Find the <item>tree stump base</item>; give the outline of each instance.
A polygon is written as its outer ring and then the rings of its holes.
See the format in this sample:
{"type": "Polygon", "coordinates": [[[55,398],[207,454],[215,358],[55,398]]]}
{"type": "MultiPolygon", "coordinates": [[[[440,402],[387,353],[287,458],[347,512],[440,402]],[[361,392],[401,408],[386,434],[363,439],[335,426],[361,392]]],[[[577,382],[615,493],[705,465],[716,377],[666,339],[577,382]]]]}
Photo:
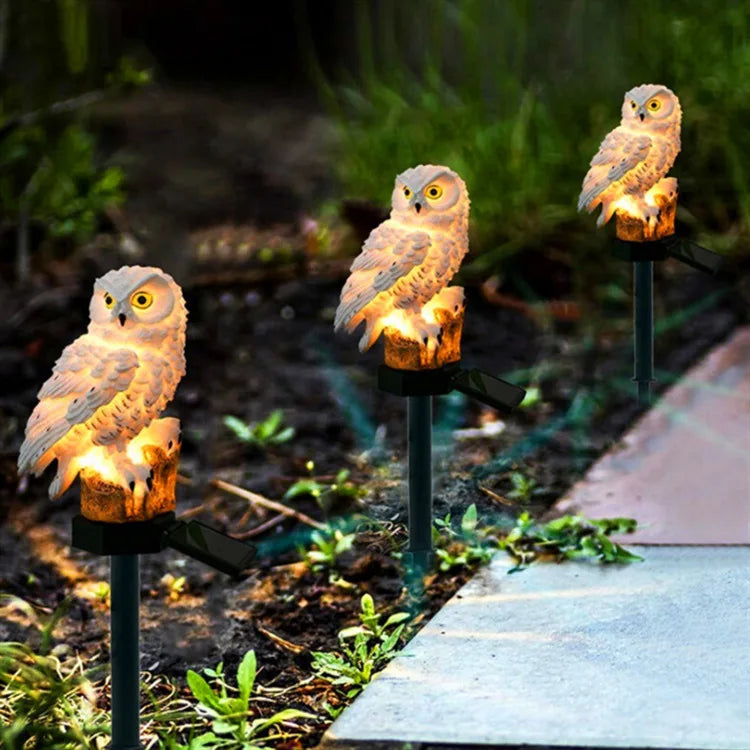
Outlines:
{"type": "Polygon", "coordinates": [[[104,479],[93,468],[85,468],[80,472],[81,492],[81,514],[89,520],[110,523],[121,523],[150,520],[155,517],[175,509],[175,491],[180,448],[179,443],[168,453],[158,446],[147,445],[142,448],[144,459],[152,469],[150,489],[142,498],[135,496],[133,491],[104,479]]]}
{"type": "Polygon", "coordinates": [[[433,315],[443,331],[441,340],[437,346],[430,347],[422,342],[406,336],[397,328],[386,327],[384,331],[385,345],[385,364],[393,369],[414,371],[436,369],[440,368],[448,364],[461,361],[461,338],[465,307],[462,303],[457,310],[453,309],[434,308],[433,315]]]}
{"type": "Polygon", "coordinates": [[[637,217],[625,212],[616,212],[616,235],[618,239],[630,242],[646,242],[658,240],[675,234],[675,218],[678,195],[676,178],[664,178],[647,193],[647,204],[651,201],[659,210],[658,216],[653,220],[646,222],[641,217],[637,217]]]}

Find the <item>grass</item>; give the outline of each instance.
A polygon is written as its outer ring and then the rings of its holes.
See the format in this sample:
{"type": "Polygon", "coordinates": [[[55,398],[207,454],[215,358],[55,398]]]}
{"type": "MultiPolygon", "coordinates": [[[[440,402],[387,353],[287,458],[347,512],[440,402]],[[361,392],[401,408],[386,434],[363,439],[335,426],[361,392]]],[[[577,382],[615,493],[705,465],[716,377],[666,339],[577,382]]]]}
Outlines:
{"type": "Polygon", "coordinates": [[[358,59],[353,72],[339,73],[335,81],[317,69],[318,86],[339,128],[338,175],[347,194],[388,205],[395,174],[417,163],[446,163],[458,171],[467,182],[472,200],[473,248],[478,251],[470,270],[484,274],[501,269],[505,259],[523,248],[556,246],[585,251],[594,233],[593,220],[577,217],[575,203],[588,163],[605,134],[618,123],[623,92],[642,82],[663,82],[679,94],[684,109],[682,153],[673,172],[681,181],[681,220],[720,251],[737,250],[750,234],[750,176],[744,155],[750,146],[744,115],[750,110],[750,21],[744,3],[731,0],[718,6],[709,0],[687,0],[677,5],[651,1],[615,4],[595,0],[551,2],[473,0],[415,1],[406,5],[388,0],[378,4],[356,3],[355,32],[358,59]]]}

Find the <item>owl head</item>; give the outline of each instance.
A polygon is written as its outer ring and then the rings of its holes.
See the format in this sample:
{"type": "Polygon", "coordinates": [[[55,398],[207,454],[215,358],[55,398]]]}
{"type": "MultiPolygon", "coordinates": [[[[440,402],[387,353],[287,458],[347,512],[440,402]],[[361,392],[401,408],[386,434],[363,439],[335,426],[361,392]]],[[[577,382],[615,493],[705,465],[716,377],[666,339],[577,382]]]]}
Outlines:
{"type": "Polygon", "coordinates": [[[187,314],[181,290],[172,277],[155,267],[126,266],[110,271],[95,281],[93,294],[90,304],[90,332],[115,340],[154,339],[171,330],[184,334],[187,314]]]}
{"type": "Polygon", "coordinates": [[[440,219],[442,217],[452,220],[457,213],[468,212],[469,199],[465,183],[455,172],[445,166],[427,165],[419,165],[403,172],[396,177],[392,200],[393,213],[400,218],[408,219],[410,223],[440,219]]]}
{"type": "Polygon", "coordinates": [[[626,93],[622,107],[622,124],[643,129],[649,131],[669,128],[679,124],[681,119],[681,109],[678,97],[668,87],[657,84],[644,84],[633,88],[626,93]]]}

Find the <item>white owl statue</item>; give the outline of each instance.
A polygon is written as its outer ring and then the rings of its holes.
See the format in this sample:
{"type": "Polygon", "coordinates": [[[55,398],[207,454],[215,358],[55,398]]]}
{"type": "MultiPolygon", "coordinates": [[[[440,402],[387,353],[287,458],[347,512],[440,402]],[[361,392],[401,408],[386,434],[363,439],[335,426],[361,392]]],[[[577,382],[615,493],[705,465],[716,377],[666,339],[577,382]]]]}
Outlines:
{"type": "Polygon", "coordinates": [[[358,346],[361,352],[370,348],[386,326],[395,326],[405,335],[430,347],[436,347],[442,332],[432,313],[439,307],[456,311],[463,303],[463,288],[447,287],[468,249],[469,196],[463,180],[446,166],[420,165],[400,173],[395,180],[390,217],[372,231],[351,267],[351,273],[343,289],[335,318],[335,330],[346,329],[351,332],[363,321],[367,325],[358,346]]]}
{"type": "Polygon", "coordinates": [[[578,210],[594,211],[601,204],[602,210],[597,222],[598,227],[607,222],[615,212],[622,211],[647,223],[658,217],[659,209],[654,199],[654,191],[661,189],[665,194],[676,193],[676,179],[662,180],[671,168],[680,150],[681,107],[678,97],[666,86],[646,83],[630,90],[624,96],[621,124],[607,135],[590,164],[590,168],[585,177],[578,203],[578,210]]]}
{"type": "Polygon", "coordinates": [[[151,486],[151,468],[144,459],[141,448],[150,445],[160,446],[168,453],[179,445],[179,422],[173,418],[157,419],[173,396],[185,369],[184,351],[187,313],[181,290],[169,275],[154,267],[126,266],[108,273],[96,280],[90,306],[90,321],[87,332],[66,347],[53,368],[53,374],[38,392],[39,401],[28,422],[18,461],[19,474],[32,472],[38,476],[56,458],[56,475],[49,488],[50,498],[56,498],[67,489],[81,470],[93,467],[104,480],[130,490],[134,497],[144,498],[151,486]]]}

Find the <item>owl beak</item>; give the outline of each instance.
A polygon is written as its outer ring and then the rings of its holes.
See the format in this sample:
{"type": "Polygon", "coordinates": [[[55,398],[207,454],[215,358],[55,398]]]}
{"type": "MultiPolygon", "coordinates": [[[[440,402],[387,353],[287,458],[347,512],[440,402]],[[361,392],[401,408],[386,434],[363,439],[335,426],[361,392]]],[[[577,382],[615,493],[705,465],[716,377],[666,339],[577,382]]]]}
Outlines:
{"type": "Polygon", "coordinates": [[[643,122],[645,118],[645,113],[641,111],[639,115],[640,120],[643,122]]]}
{"type": "Polygon", "coordinates": [[[418,202],[417,201],[414,205],[415,209],[418,214],[420,213],[422,207],[420,203],[418,202]]]}
{"type": "Polygon", "coordinates": [[[126,315],[124,313],[120,313],[118,316],[118,320],[119,320],[121,326],[124,327],[125,324],[127,319],[126,315]]]}

